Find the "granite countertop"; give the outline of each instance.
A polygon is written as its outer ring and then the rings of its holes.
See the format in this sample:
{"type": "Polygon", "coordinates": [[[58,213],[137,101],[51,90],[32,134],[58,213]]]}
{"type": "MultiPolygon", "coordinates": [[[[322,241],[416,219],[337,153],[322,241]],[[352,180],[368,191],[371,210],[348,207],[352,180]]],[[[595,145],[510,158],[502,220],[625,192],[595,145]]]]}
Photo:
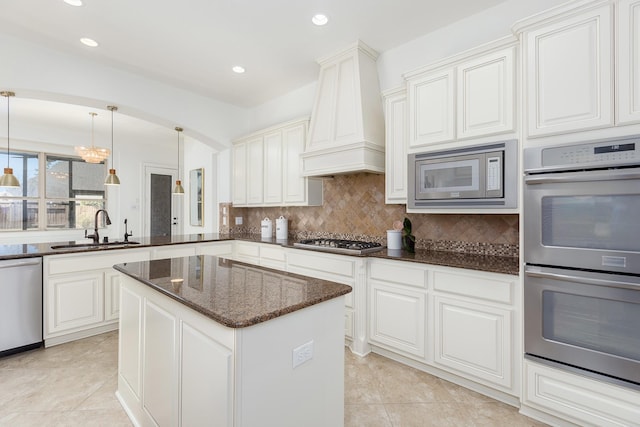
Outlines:
{"type": "Polygon", "coordinates": [[[120,264],[114,266],[115,269],[139,281],[214,320],[230,328],[240,328],[250,326],[347,294],[353,290],[350,286],[266,268],[218,257],[202,255],[197,256],[120,264]]]}
{"type": "MultiPolygon", "coordinates": [[[[52,249],[52,246],[67,245],[75,242],[55,242],[30,244],[0,245],[0,260],[75,253],[83,253],[97,251],[139,248],[146,247],[235,240],[272,244],[293,248],[298,239],[291,238],[283,240],[272,238],[263,238],[258,234],[224,234],[210,233],[208,234],[193,234],[173,236],[147,237],[134,237],[130,240],[140,243],[123,246],[78,247],[62,249],[52,249]]],[[[404,251],[385,250],[362,255],[348,255],[399,260],[429,264],[516,275],[519,275],[519,258],[513,257],[472,254],[461,252],[426,250],[417,249],[415,255],[404,251]]],[[[78,242],[90,244],[91,240],[86,239],[78,242]]],[[[294,248],[302,250],[310,250],[297,247],[294,248]]]]}

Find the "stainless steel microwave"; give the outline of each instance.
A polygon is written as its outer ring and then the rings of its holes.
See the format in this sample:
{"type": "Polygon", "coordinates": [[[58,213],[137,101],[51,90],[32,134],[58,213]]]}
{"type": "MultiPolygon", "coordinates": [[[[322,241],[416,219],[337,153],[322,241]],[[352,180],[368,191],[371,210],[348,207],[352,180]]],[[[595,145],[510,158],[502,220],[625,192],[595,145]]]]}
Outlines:
{"type": "Polygon", "coordinates": [[[413,153],[408,156],[408,209],[415,210],[433,208],[481,208],[485,209],[500,208],[517,208],[518,160],[518,140],[507,140],[487,144],[465,147],[458,149],[413,153]]]}

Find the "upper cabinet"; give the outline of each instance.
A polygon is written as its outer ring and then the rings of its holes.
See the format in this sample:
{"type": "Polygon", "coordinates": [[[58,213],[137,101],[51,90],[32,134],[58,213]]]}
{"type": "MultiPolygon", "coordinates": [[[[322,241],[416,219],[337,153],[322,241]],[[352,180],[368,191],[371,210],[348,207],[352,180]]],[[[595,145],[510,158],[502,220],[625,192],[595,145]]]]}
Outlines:
{"type": "Polygon", "coordinates": [[[407,114],[407,99],[405,87],[401,87],[384,93],[385,123],[386,138],[385,155],[385,200],[387,204],[406,204],[407,200],[407,154],[408,128],[407,123],[408,119],[407,114]]]}
{"type": "Polygon", "coordinates": [[[559,17],[543,15],[541,21],[529,24],[523,35],[525,54],[525,64],[527,137],[534,137],[613,126],[613,49],[612,4],[608,3],[599,6],[562,12],[559,17]]]}
{"type": "Polygon", "coordinates": [[[409,134],[408,141],[410,149],[433,144],[440,144],[462,139],[468,139],[506,133],[515,131],[515,77],[516,73],[515,64],[516,40],[512,37],[507,37],[404,75],[407,81],[409,134]]]}
{"type": "Polygon", "coordinates": [[[304,119],[289,122],[260,131],[234,142],[232,150],[233,154],[233,192],[232,199],[234,206],[313,206],[322,205],[322,180],[302,177],[302,161],[300,156],[305,144],[308,120],[304,119]]]}
{"type": "Polygon", "coordinates": [[[640,123],[640,30],[640,0],[620,0],[618,10],[618,26],[617,30],[618,52],[617,118],[618,124],[640,123]]]}

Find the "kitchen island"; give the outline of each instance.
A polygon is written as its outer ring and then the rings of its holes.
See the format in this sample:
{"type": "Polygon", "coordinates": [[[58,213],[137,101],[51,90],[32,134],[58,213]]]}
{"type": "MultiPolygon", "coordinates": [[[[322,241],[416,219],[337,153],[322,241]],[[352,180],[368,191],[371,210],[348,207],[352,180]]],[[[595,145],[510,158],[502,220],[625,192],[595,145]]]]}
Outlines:
{"type": "Polygon", "coordinates": [[[339,426],[344,424],[344,295],[352,291],[349,286],[211,256],[196,256],[119,264],[115,267],[121,274],[118,398],[135,425],[186,426],[208,425],[223,426],[339,426]]]}

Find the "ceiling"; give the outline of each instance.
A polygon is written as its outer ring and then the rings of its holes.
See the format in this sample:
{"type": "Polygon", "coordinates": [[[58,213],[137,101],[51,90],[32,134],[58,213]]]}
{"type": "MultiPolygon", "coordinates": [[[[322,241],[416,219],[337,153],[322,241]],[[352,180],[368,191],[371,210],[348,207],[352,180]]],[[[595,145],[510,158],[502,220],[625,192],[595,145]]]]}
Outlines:
{"type": "Polygon", "coordinates": [[[70,6],[61,0],[1,0],[0,32],[126,70],[244,108],[249,108],[316,81],[318,74],[316,59],[332,53],[359,39],[380,53],[499,3],[505,0],[458,0],[453,2],[438,0],[193,0],[171,1],[145,0],[85,0],[81,7],[70,6]],[[321,12],[329,17],[328,25],[319,28],[311,23],[311,16],[321,12]],[[89,48],[79,42],[80,37],[89,37],[100,43],[98,48],[89,48]],[[234,74],[230,68],[240,64],[247,69],[244,74],[234,74]]]}
{"type": "MultiPolygon", "coordinates": [[[[180,1],[152,0],[83,0],[83,6],[73,7],[60,0],[0,0],[0,32],[66,53],[121,69],[243,108],[250,108],[316,81],[319,69],[316,60],[360,40],[381,53],[463,18],[500,3],[505,0],[459,0],[452,2],[437,0],[184,0],[180,1]],[[322,27],[313,26],[310,18],[317,13],[325,13],[330,22],[322,27]],[[80,37],[89,37],[99,42],[99,48],[89,48],[79,42],[80,37]],[[234,74],[231,69],[234,65],[246,67],[245,74],[234,74]]],[[[11,101],[11,134],[13,138],[51,142],[52,128],[61,129],[62,140],[70,142],[88,137],[91,127],[90,110],[98,113],[95,122],[96,145],[108,145],[110,141],[110,114],[105,105],[102,110],[85,106],[22,98],[18,93],[11,101]]],[[[175,130],[115,112],[115,140],[155,143],[175,138],[175,130]]],[[[6,115],[6,99],[0,99],[0,118],[6,115]]]]}

